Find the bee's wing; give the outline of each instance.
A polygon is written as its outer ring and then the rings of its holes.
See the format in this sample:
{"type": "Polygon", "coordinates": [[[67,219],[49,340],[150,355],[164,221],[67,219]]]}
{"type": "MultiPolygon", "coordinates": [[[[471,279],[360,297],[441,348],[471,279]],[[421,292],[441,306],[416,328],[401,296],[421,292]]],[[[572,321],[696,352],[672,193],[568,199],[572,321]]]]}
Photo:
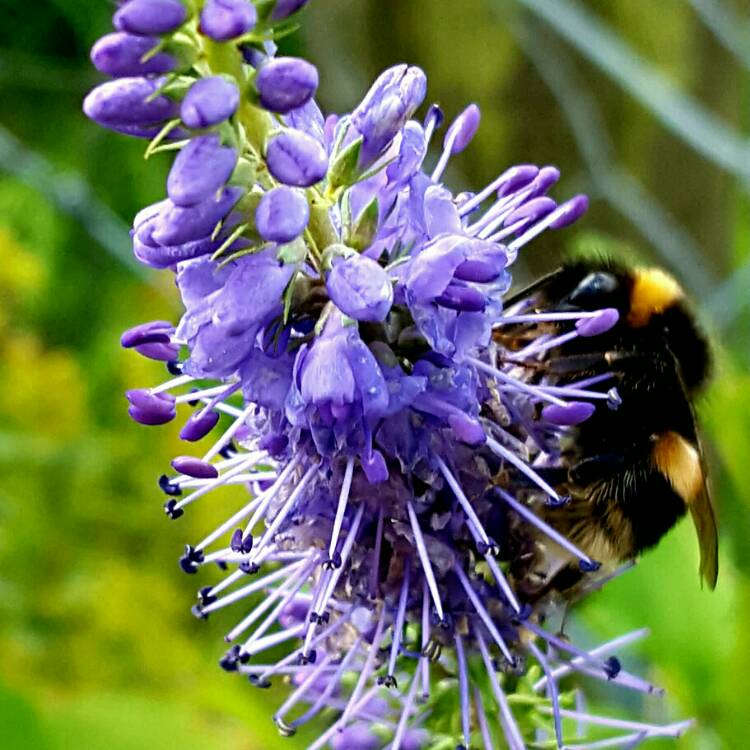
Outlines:
{"type": "Polygon", "coordinates": [[[715,589],[718,575],[718,534],[715,510],[711,499],[705,458],[697,428],[697,422],[693,405],[684,383],[676,357],[675,362],[683,397],[686,407],[689,411],[689,417],[693,432],[691,436],[698,451],[702,481],[702,485],[698,493],[687,503],[696,531],[699,543],[700,555],[699,573],[703,581],[708,585],[711,590],[715,589]]]}
{"type": "Polygon", "coordinates": [[[566,268],[560,267],[555,270],[535,280],[535,281],[511,295],[503,299],[503,307],[507,309],[515,304],[537,292],[543,290],[558,281],[565,272],[566,268]]]}

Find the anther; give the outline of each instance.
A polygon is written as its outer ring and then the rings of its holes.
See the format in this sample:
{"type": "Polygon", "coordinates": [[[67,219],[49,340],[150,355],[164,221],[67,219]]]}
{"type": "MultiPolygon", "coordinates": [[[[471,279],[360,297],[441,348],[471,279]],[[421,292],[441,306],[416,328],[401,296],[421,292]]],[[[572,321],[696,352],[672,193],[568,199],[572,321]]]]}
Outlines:
{"type": "Polygon", "coordinates": [[[616,387],[610,388],[607,393],[607,407],[611,410],[616,411],[620,407],[622,403],[622,399],[616,387]]]}
{"type": "Polygon", "coordinates": [[[182,364],[177,360],[171,360],[166,363],[166,367],[169,373],[175,376],[183,375],[182,364]]]}
{"type": "Polygon", "coordinates": [[[191,608],[191,612],[197,619],[206,620],[208,619],[208,613],[205,612],[201,604],[196,604],[191,608]]]}
{"type": "Polygon", "coordinates": [[[198,592],[198,597],[200,601],[200,606],[207,606],[211,604],[217,600],[217,597],[215,595],[211,594],[212,588],[211,586],[206,586],[201,588],[198,592]]]}
{"type": "Polygon", "coordinates": [[[603,664],[604,671],[608,679],[611,680],[615,679],[619,674],[621,670],[621,664],[618,658],[614,656],[611,656],[605,660],[603,664]]]}
{"type": "Polygon", "coordinates": [[[387,688],[397,688],[397,681],[394,675],[389,674],[384,676],[379,676],[377,679],[377,684],[383,686],[387,688]]]}
{"type": "Polygon", "coordinates": [[[600,569],[601,563],[595,560],[591,560],[581,559],[579,562],[579,567],[582,572],[586,573],[591,572],[595,572],[600,569]]]}
{"type": "Polygon", "coordinates": [[[162,474],[159,478],[158,483],[161,490],[167,495],[176,497],[182,495],[182,491],[178,485],[172,482],[166,474],[162,474]]]}
{"type": "Polygon", "coordinates": [[[260,571],[260,566],[256,563],[252,563],[248,561],[241,561],[238,567],[244,573],[248,575],[253,575],[260,571]]]}
{"type": "Polygon", "coordinates": [[[169,499],[164,505],[164,510],[167,516],[171,519],[176,519],[180,517],[184,514],[184,510],[181,508],[176,508],[177,502],[175,499],[169,499]]]}
{"type": "Polygon", "coordinates": [[[202,551],[196,549],[190,545],[186,545],[184,553],[180,559],[179,564],[183,571],[189,574],[194,574],[197,572],[199,565],[204,561],[204,555],[202,551]]]}
{"type": "Polygon", "coordinates": [[[293,737],[296,733],[296,729],[288,724],[282,719],[274,716],[274,721],[280,734],[284,737],[293,737]]]}

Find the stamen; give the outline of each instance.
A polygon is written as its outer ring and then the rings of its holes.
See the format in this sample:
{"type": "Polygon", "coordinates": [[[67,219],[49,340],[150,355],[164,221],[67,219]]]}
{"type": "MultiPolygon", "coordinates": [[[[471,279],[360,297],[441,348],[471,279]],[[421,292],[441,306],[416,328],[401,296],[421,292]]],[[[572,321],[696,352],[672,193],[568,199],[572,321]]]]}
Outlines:
{"type": "Polygon", "coordinates": [[[406,697],[401,715],[391,747],[391,750],[400,750],[406,730],[408,721],[413,708],[418,682],[418,670],[414,670],[409,691],[406,697]]]}
{"type": "Polygon", "coordinates": [[[488,565],[492,574],[502,593],[514,610],[519,614],[522,609],[506,577],[503,573],[493,556],[488,554],[483,557],[488,565]]]}
{"type": "Polygon", "coordinates": [[[203,457],[203,461],[208,461],[220,452],[224,445],[228,443],[257,407],[253,404],[249,404],[244,410],[240,412],[236,419],[212,447],[203,457]]]}
{"type": "Polygon", "coordinates": [[[395,622],[392,628],[392,641],[387,673],[386,678],[382,682],[388,686],[396,686],[396,680],[394,675],[401,642],[403,634],[409,590],[410,576],[410,559],[406,559],[404,563],[404,576],[400,593],[396,618],[395,622]]]}
{"type": "Polygon", "coordinates": [[[469,692],[469,677],[468,670],[462,637],[456,632],[455,639],[458,674],[459,691],[461,711],[461,720],[464,745],[466,748],[470,748],[471,726],[471,712],[469,692]]]}
{"type": "Polygon", "coordinates": [[[484,530],[482,525],[471,504],[453,475],[450,471],[447,466],[439,456],[435,456],[435,459],[441,472],[449,485],[453,493],[482,540],[489,547],[491,543],[489,538],[484,530]]]}
{"type": "Polygon", "coordinates": [[[495,642],[503,653],[509,664],[513,665],[516,661],[480,599],[468,578],[458,563],[454,565],[454,570],[469,598],[475,610],[483,622],[485,626],[495,642]]]}
{"type": "Polygon", "coordinates": [[[505,695],[498,681],[494,666],[482,633],[477,631],[476,637],[490,682],[491,687],[500,711],[500,718],[510,750],[525,750],[525,745],[505,695]]]}
{"type": "Polygon", "coordinates": [[[378,597],[379,579],[380,557],[381,553],[383,536],[384,516],[384,506],[380,504],[378,512],[378,518],[376,530],[375,544],[373,551],[372,567],[370,573],[369,588],[371,598],[378,597]]]}
{"type": "MultiPolygon", "coordinates": [[[[422,654],[426,656],[426,652],[430,641],[430,612],[429,608],[430,594],[427,581],[423,579],[422,615],[421,630],[421,644],[422,654]]],[[[423,700],[428,701],[430,694],[430,658],[425,658],[420,661],[422,672],[422,694],[423,700]]],[[[440,619],[443,619],[441,615],[440,619]]]]}
{"type": "Polygon", "coordinates": [[[155,395],[189,383],[196,379],[189,375],[181,375],[162,384],[149,389],[147,390],[150,394],[155,395]]]}
{"type": "Polygon", "coordinates": [[[416,514],[410,501],[407,501],[407,509],[415,539],[418,552],[421,561],[426,583],[429,588],[436,611],[440,620],[444,620],[444,613],[434,573],[425,544],[421,529],[416,514]]]}
{"type": "Polygon", "coordinates": [[[536,659],[542,668],[547,679],[547,692],[551,702],[554,721],[556,739],[558,748],[563,749],[562,721],[560,711],[559,691],[551,670],[548,660],[538,647],[531,640],[525,645],[536,659]]]}
{"type": "Polygon", "coordinates": [[[322,750],[334,735],[345,727],[351,717],[357,716],[362,708],[367,705],[372,698],[382,689],[381,686],[374,685],[355,703],[351,701],[341,718],[332,724],[330,728],[325,732],[313,743],[305,750],[322,750]]]}
{"type": "MultiPolygon", "coordinates": [[[[679,737],[694,725],[694,720],[689,720],[667,725],[655,725],[632,721],[594,715],[566,709],[560,709],[561,716],[588,723],[611,728],[643,732],[648,736],[679,737]]],[[[541,705],[539,709],[546,713],[551,713],[551,708],[541,705]]]]}
{"type": "Polygon", "coordinates": [[[492,739],[480,690],[475,687],[474,690],[474,696],[478,722],[485,750],[494,750],[495,746],[492,739]]]}
{"type": "Polygon", "coordinates": [[[530,165],[520,165],[509,168],[470,200],[461,207],[459,215],[464,216],[470,213],[491,195],[506,186],[513,186],[517,189],[526,185],[532,181],[540,171],[537,167],[530,165]]]}
{"type": "Polygon", "coordinates": [[[517,390],[536,397],[537,399],[547,401],[561,406],[565,406],[566,402],[551,395],[537,387],[525,383],[503,372],[480,360],[473,357],[467,356],[465,360],[473,365],[478,369],[490,375],[497,380],[510,384],[517,390]]]}
{"type": "Polygon", "coordinates": [[[284,732],[285,736],[291,736],[295,730],[283,721],[283,716],[296,705],[296,704],[319,678],[324,670],[326,670],[332,659],[331,655],[327,654],[315,667],[297,689],[293,692],[276,712],[273,716],[273,720],[277,725],[281,725],[286,730],[292,729],[291,733],[284,732]]]}
{"type": "Polygon", "coordinates": [[[335,557],[338,540],[347,506],[349,494],[351,486],[353,472],[354,458],[350,457],[347,462],[344,476],[340,492],[339,499],[329,546],[329,559],[327,563],[334,567],[338,567],[335,563],[335,557]]]}
{"type": "Polygon", "coordinates": [[[301,623],[290,628],[259,639],[255,641],[248,647],[243,647],[242,652],[251,656],[274,647],[301,634],[305,625],[301,623]]]}
{"type": "Polygon", "coordinates": [[[577,218],[585,211],[585,208],[583,196],[578,196],[560,205],[557,210],[548,215],[543,219],[534,225],[518,238],[507,246],[512,251],[518,250],[544,231],[548,228],[561,228],[577,218]]]}

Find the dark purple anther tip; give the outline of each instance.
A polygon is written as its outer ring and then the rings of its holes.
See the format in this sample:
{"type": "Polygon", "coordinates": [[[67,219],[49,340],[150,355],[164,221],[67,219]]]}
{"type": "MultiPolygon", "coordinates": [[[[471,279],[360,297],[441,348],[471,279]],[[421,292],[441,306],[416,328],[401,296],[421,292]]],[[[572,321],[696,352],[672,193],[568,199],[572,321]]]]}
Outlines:
{"type": "Polygon", "coordinates": [[[608,679],[611,680],[615,679],[619,674],[621,670],[621,664],[618,658],[614,656],[610,656],[604,661],[603,666],[604,671],[608,679]]]}
{"type": "Polygon", "coordinates": [[[171,394],[165,393],[153,394],[144,389],[128,390],[125,395],[131,405],[127,411],[135,421],[145,425],[160,425],[171,421],[176,415],[175,399],[171,394]]]}
{"type": "Polygon", "coordinates": [[[248,0],[206,0],[200,15],[199,31],[206,36],[216,41],[227,41],[243,35],[249,32],[254,28],[257,21],[257,13],[254,5],[248,0]]]}
{"type": "Polygon", "coordinates": [[[195,442],[206,436],[215,426],[219,420],[219,413],[212,410],[195,412],[187,421],[179,433],[181,439],[191,442],[195,442]]]}
{"type": "Polygon", "coordinates": [[[531,183],[539,174],[539,168],[533,165],[517,165],[507,170],[501,177],[500,184],[497,191],[498,197],[503,197],[515,192],[531,183]]]}
{"type": "Polygon", "coordinates": [[[267,110],[281,114],[285,114],[305,105],[314,95],[318,87],[319,80],[317,68],[303,59],[291,57],[279,57],[272,59],[259,70],[255,83],[259,93],[261,105],[267,110]]]}
{"type": "Polygon", "coordinates": [[[622,403],[622,399],[617,388],[612,387],[607,393],[607,405],[610,410],[614,411],[618,410],[622,403]]]}
{"type": "Polygon", "coordinates": [[[616,325],[619,319],[619,311],[614,308],[606,308],[598,311],[595,316],[581,319],[576,322],[575,326],[579,335],[585,337],[596,336],[608,331],[616,325]]]}
{"type": "Polygon", "coordinates": [[[192,575],[193,574],[197,573],[199,565],[204,561],[204,554],[190,545],[186,545],[184,553],[179,562],[180,567],[184,572],[192,575]]]}
{"type": "Polygon", "coordinates": [[[301,190],[283,185],[272,189],[263,195],[256,209],[255,220],[257,230],[261,237],[269,242],[288,243],[300,236],[307,226],[310,214],[308,201],[304,194],[301,190]]]}
{"type": "Polygon", "coordinates": [[[462,312],[480,312],[484,310],[487,302],[485,295],[472,287],[460,286],[456,284],[449,284],[443,293],[435,299],[436,303],[447,308],[462,312]]]}
{"type": "Polygon", "coordinates": [[[601,563],[597,561],[588,559],[580,559],[579,562],[579,568],[582,572],[586,573],[595,572],[599,570],[601,566],[601,563]]]}
{"type": "Polygon", "coordinates": [[[239,105],[240,97],[237,84],[221,76],[212,76],[200,79],[191,87],[183,100],[180,110],[180,115],[183,121],[188,127],[198,129],[210,127],[225,121],[234,114],[239,105]]]}
{"type": "Polygon", "coordinates": [[[258,573],[261,567],[256,563],[252,563],[248,561],[241,561],[238,566],[241,571],[247,575],[254,575],[258,573]]]}
{"type": "Polygon", "coordinates": [[[162,474],[158,480],[158,484],[163,493],[169,496],[177,497],[182,495],[182,491],[178,484],[174,483],[166,474],[162,474]]]}
{"type": "Polygon", "coordinates": [[[225,654],[219,662],[220,667],[226,671],[231,672],[237,671],[241,658],[240,645],[235,645],[225,654]]]}
{"type": "Polygon", "coordinates": [[[231,440],[222,446],[219,452],[222,457],[226,459],[232,458],[238,452],[236,447],[231,440]]]}
{"type": "Polygon", "coordinates": [[[180,0],[129,0],[116,11],[113,20],[114,26],[121,30],[140,35],[157,35],[168,34],[181,26],[187,18],[187,10],[180,0]]]}
{"type": "Polygon", "coordinates": [[[503,223],[505,227],[511,226],[519,222],[523,222],[517,231],[520,231],[531,224],[548,215],[557,208],[556,202],[546,196],[542,196],[528,201],[523,204],[509,215],[503,223]]]}
{"type": "Polygon", "coordinates": [[[170,519],[174,520],[180,517],[184,514],[184,509],[176,507],[177,503],[176,499],[170,499],[163,505],[165,513],[170,519]]]}
{"type": "Polygon", "coordinates": [[[219,473],[214,465],[191,456],[180,456],[172,460],[171,465],[177,471],[188,476],[199,479],[211,479],[219,477],[219,473]]]}
{"type": "Polygon", "coordinates": [[[442,124],[444,120],[444,113],[438,104],[431,104],[424,119],[424,127],[425,131],[430,125],[435,129],[438,129],[442,124]]]}
{"type": "Polygon", "coordinates": [[[191,612],[197,619],[206,620],[208,619],[208,613],[204,612],[203,608],[201,604],[196,604],[191,608],[191,612]]]}
{"type": "Polygon", "coordinates": [[[267,148],[267,162],[270,173],[281,183],[294,187],[310,187],[323,179],[327,173],[328,165],[328,157],[324,148],[315,138],[301,131],[289,129],[284,131],[273,138],[267,148]]]}
{"type": "Polygon", "coordinates": [[[549,225],[553,229],[561,229],[568,226],[576,221],[587,211],[589,203],[588,197],[584,195],[578,195],[568,201],[560,206],[560,215],[549,225]]]}
{"type": "Polygon", "coordinates": [[[211,593],[213,589],[212,586],[206,586],[199,589],[198,593],[198,597],[202,606],[205,607],[215,602],[217,599],[216,595],[211,593]]]}
{"type": "Polygon", "coordinates": [[[466,148],[476,133],[480,123],[481,114],[479,107],[475,104],[471,104],[459,115],[449,128],[444,139],[444,148],[450,145],[452,154],[458,154],[466,148]]]}
{"type": "Polygon", "coordinates": [[[125,348],[133,348],[141,345],[153,343],[169,343],[174,332],[174,327],[169,321],[153,321],[138,325],[123,332],[121,339],[121,346],[125,348]]]}
{"type": "Polygon", "coordinates": [[[570,426],[577,425],[587,420],[595,412],[595,407],[592,403],[575,401],[567,403],[565,406],[554,404],[549,404],[542,409],[542,418],[550,423],[562,426],[570,426]]]}

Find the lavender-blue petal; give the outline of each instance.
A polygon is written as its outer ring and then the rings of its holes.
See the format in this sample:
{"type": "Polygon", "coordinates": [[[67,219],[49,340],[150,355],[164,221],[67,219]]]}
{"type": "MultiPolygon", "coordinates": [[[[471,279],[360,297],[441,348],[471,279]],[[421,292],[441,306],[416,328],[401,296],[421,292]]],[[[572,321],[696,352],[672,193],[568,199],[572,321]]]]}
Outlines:
{"type": "Polygon", "coordinates": [[[210,127],[225,121],[234,114],[239,105],[240,96],[238,87],[235,83],[222,76],[213,76],[200,79],[191,86],[184,98],[180,110],[180,115],[183,121],[188,127],[198,129],[210,127]]]}
{"type": "Polygon", "coordinates": [[[267,148],[267,162],[269,170],[274,177],[285,185],[300,187],[310,187],[324,178],[328,167],[328,157],[322,145],[313,137],[299,130],[286,130],[273,138],[267,148]]]}
{"type": "Polygon", "coordinates": [[[237,160],[237,153],[234,148],[223,146],[218,135],[210,134],[194,138],[177,154],[167,179],[167,189],[170,199],[176,204],[182,206],[191,206],[208,199],[225,184],[231,175],[237,160]]]}
{"type": "Polygon", "coordinates": [[[257,13],[254,5],[248,0],[206,0],[200,15],[199,29],[201,33],[216,41],[229,41],[252,31],[257,21],[257,13]]]}
{"type": "Polygon", "coordinates": [[[284,114],[304,106],[314,95],[318,87],[319,80],[317,68],[301,58],[287,57],[280,57],[272,59],[259,70],[255,83],[260,96],[260,102],[263,107],[273,112],[284,114]]]}
{"type": "Polygon", "coordinates": [[[146,35],[158,35],[167,34],[179,28],[187,18],[187,9],[180,0],[129,0],[116,11],[113,22],[116,28],[135,34],[146,35]]]}
{"type": "Polygon", "coordinates": [[[104,126],[137,126],[142,127],[168,120],[176,116],[179,108],[177,103],[162,94],[152,98],[161,86],[161,79],[148,79],[140,77],[125,77],[103,83],[92,90],[86,97],[83,104],[84,113],[91,119],[104,126]]]}
{"type": "Polygon", "coordinates": [[[133,35],[125,32],[114,32],[101,37],[94,45],[91,50],[91,59],[96,68],[101,72],[114,77],[141,76],[167,73],[175,67],[176,61],[172,56],[163,52],[159,52],[145,61],[141,59],[159,43],[159,39],[154,37],[133,35]]]}
{"type": "Polygon", "coordinates": [[[326,287],[331,300],[343,312],[350,317],[360,321],[379,322],[384,321],[393,303],[393,286],[386,271],[376,262],[367,257],[355,255],[335,262],[326,279],[326,287]]]}
{"type": "Polygon", "coordinates": [[[261,237],[269,242],[287,243],[300,236],[307,226],[310,214],[307,198],[301,190],[282,185],[271,190],[264,194],[256,208],[255,217],[256,228],[261,237]]]}

